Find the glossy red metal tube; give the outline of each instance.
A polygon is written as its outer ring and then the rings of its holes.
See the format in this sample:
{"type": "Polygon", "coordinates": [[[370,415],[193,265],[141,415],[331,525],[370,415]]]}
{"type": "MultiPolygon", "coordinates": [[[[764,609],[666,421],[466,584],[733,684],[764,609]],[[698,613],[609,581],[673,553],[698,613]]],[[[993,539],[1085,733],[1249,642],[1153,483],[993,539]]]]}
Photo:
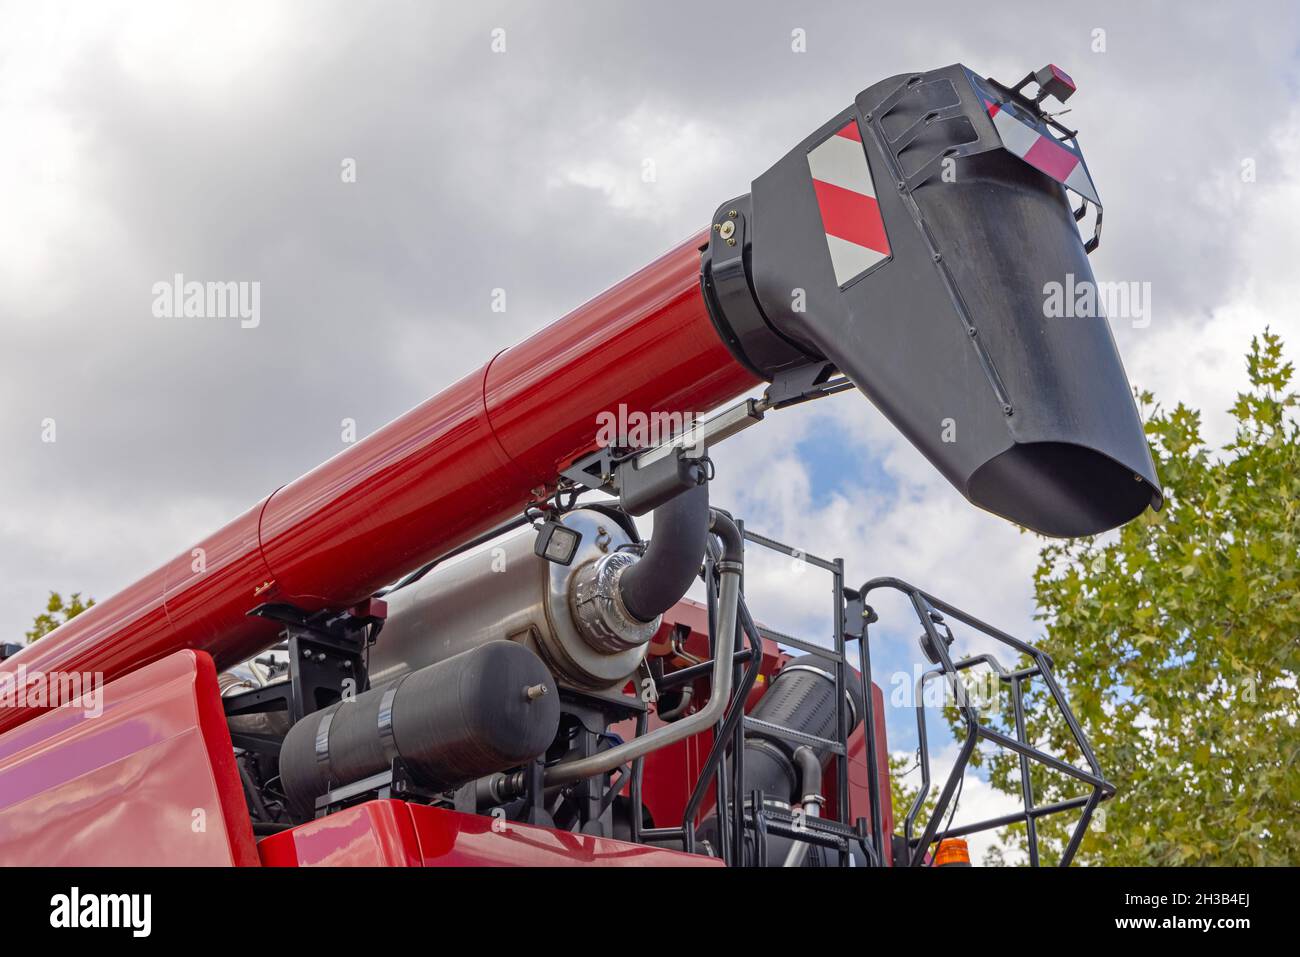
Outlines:
{"type": "MultiPolygon", "coordinates": [[[[702,232],[604,293],[272,495],[202,542],[115,596],[95,606],[0,666],[0,675],[18,670],[102,672],[108,681],[184,647],[207,650],[222,669],[274,643],[279,626],[246,614],[264,601],[290,602],[309,609],[349,607],[418,566],[515,514],[554,482],[559,470],[595,446],[598,413],[605,411],[699,413],[744,393],[758,381],[731,356],[712,325],[699,287],[700,249],[708,238],[702,232]]],[[[34,715],[31,708],[0,708],[0,733],[34,715]]]]}

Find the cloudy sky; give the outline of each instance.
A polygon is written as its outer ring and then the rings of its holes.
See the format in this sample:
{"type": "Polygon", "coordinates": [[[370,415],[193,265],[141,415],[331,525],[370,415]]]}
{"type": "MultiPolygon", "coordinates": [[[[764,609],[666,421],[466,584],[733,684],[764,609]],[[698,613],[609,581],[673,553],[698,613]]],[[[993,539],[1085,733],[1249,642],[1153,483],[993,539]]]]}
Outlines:
{"type": "MultiPolygon", "coordinates": [[[[958,62],[1011,82],[1050,60],[1078,81],[1072,115],[1107,210],[1104,243],[1092,260],[1099,279],[1151,283],[1150,325],[1111,321],[1132,381],[1171,404],[1182,399],[1205,410],[1211,435],[1225,439],[1225,410],[1243,381],[1242,356],[1251,335],[1270,322],[1300,355],[1296,223],[1300,218],[1297,12],[1294,4],[1006,4],[760,3],[223,3],[0,3],[0,345],[0,433],[5,451],[0,499],[0,636],[19,637],[52,588],[107,597],[340,448],[345,417],[364,435],[627,274],[706,223],[713,210],[867,86],[891,74],[958,62]],[[261,324],[156,317],[152,287],[179,272],[192,280],[259,281],[261,324]],[[492,312],[492,290],[507,290],[507,311],[492,312]]],[[[785,413],[718,449],[716,498],[765,532],[848,563],[851,578],[899,574],[1029,638],[1034,635],[1030,582],[1038,541],[966,504],[861,397],[851,394],[785,413]]],[[[779,563],[755,563],[752,603],[769,622],[816,635],[825,589],[779,563]]],[[[904,621],[881,632],[878,654],[889,669],[909,667],[915,629],[904,621]]],[[[889,713],[894,746],[914,747],[908,711],[889,713]]]]}

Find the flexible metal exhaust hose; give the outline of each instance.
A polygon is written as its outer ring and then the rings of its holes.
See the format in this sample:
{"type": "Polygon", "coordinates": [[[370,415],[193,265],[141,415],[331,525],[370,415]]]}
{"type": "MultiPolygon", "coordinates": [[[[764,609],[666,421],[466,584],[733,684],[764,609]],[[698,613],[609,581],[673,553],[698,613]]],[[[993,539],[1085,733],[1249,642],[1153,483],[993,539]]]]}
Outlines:
{"type": "Polygon", "coordinates": [[[621,574],[619,581],[619,592],[627,612],[640,621],[650,622],[676,604],[686,593],[699,571],[709,532],[709,503],[708,484],[704,483],[681,493],[655,510],[653,533],[649,547],[642,558],[621,574]]]}
{"type": "MultiPolygon", "coordinates": [[[[712,727],[723,716],[731,695],[733,664],[729,637],[736,634],[741,576],[743,569],[743,540],[738,527],[725,513],[712,509],[709,514],[709,528],[722,542],[724,554],[716,566],[719,576],[719,595],[716,632],[719,637],[717,652],[714,656],[709,700],[700,711],[598,754],[559,763],[546,769],[543,780],[547,786],[572,783],[612,770],[637,758],[712,727]]],[[[516,793],[523,793],[517,779],[511,789],[516,793]]]]}

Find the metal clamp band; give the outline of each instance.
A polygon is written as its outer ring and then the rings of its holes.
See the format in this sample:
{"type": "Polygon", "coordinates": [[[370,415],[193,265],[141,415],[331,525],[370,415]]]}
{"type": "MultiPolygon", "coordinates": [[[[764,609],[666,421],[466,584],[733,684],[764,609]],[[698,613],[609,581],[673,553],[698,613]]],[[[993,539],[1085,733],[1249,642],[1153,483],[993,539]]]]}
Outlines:
{"type": "Polygon", "coordinates": [[[329,734],[335,711],[327,711],[317,728],[315,739],[315,753],[318,764],[328,768],[330,763],[329,746],[329,734]]]}
{"type": "Polygon", "coordinates": [[[716,213],[709,243],[701,260],[701,281],[703,296],[711,319],[720,337],[736,359],[749,370],[765,380],[770,380],[782,370],[801,365],[820,357],[807,346],[796,342],[769,322],[756,299],[746,261],[751,242],[749,219],[752,214],[750,197],[746,194],[720,206],[716,213]]]}
{"type": "Polygon", "coordinates": [[[384,691],[380,703],[378,711],[378,729],[385,756],[385,760],[390,764],[399,757],[393,726],[393,706],[396,694],[402,684],[409,675],[409,672],[384,691]]]}
{"type": "Polygon", "coordinates": [[[610,654],[616,654],[645,645],[654,636],[661,622],[661,616],[650,622],[642,622],[633,617],[623,604],[619,583],[620,576],[639,559],[626,552],[614,552],[581,569],[573,580],[572,601],[575,621],[583,637],[594,650],[610,654]]]}

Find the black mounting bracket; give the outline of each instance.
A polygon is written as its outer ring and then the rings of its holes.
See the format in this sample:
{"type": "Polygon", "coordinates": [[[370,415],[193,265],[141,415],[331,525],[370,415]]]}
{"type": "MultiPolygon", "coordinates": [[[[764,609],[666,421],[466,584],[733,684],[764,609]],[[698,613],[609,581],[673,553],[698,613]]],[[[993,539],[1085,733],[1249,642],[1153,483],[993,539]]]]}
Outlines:
{"type": "Polygon", "coordinates": [[[393,760],[391,767],[361,780],[334,788],[317,798],[315,804],[315,815],[319,818],[360,800],[381,799],[397,799],[422,803],[432,803],[438,800],[451,799],[451,793],[430,790],[422,785],[400,757],[393,760]]]}
{"type": "Polygon", "coordinates": [[[831,395],[854,388],[854,384],[845,377],[839,375],[835,366],[827,362],[812,362],[784,370],[774,377],[764,394],[764,404],[771,409],[783,408],[831,395]]]}
{"type": "Polygon", "coordinates": [[[865,626],[874,623],[878,620],[876,614],[872,608],[866,604],[864,598],[858,590],[845,587],[842,592],[844,601],[842,606],[843,626],[843,634],[850,639],[861,639],[865,632],[865,626]]]}
{"type": "MultiPolygon", "coordinates": [[[[289,658],[290,679],[224,698],[223,705],[227,717],[273,712],[287,712],[290,726],[309,714],[328,706],[348,695],[359,694],[369,689],[367,652],[382,627],[387,608],[382,600],[370,599],[341,613],[329,610],[309,613],[289,603],[266,603],[251,610],[248,614],[285,624],[280,636],[285,640],[289,658]]],[[[281,742],[279,738],[259,734],[233,733],[233,745],[247,750],[278,754],[281,742]]]]}
{"type": "Polygon", "coordinates": [[[620,508],[632,517],[646,514],[682,492],[699,485],[711,477],[711,466],[705,452],[678,447],[671,448],[651,461],[644,461],[641,451],[629,451],[606,447],[598,450],[580,459],[561,473],[564,478],[592,490],[601,490],[618,495],[620,508]]]}

